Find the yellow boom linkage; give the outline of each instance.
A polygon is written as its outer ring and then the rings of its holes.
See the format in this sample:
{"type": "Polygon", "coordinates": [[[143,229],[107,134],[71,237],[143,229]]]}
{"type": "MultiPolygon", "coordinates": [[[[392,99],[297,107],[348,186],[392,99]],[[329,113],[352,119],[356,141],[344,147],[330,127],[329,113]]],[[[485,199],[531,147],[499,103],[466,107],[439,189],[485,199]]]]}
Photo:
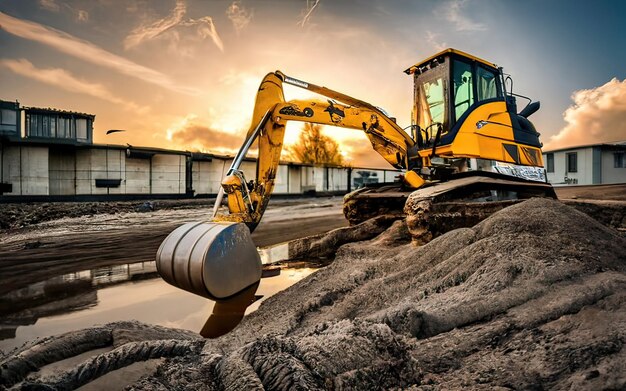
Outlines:
{"type": "MultiPolygon", "coordinates": [[[[390,118],[379,109],[370,104],[329,89],[291,78],[278,71],[266,75],[259,87],[251,125],[244,143],[222,183],[214,211],[213,221],[246,222],[252,230],[260,220],[266,207],[273,189],[282,148],[286,122],[291,121],[300,121],[363,130],[372,143],[372,147],[388,162],[394,167],[404,169],[408,167],[407,152],[414,144],[413,140],[390,118]],[[258,158],[256,180],[249,185],[238,168],[249,147],[258,139],[258,158]],[[283,93],[283,83],[291,84],[330,98],[326,101],[312,100],[294,100],[286,102],[283,93]],[[229,214],[218,214],[217,210],[224,192],[228,198],[229,214]]],[[[411,171],[404,179],[408,186],[416,188],[425,182],[415,173],[411,171]]]]}

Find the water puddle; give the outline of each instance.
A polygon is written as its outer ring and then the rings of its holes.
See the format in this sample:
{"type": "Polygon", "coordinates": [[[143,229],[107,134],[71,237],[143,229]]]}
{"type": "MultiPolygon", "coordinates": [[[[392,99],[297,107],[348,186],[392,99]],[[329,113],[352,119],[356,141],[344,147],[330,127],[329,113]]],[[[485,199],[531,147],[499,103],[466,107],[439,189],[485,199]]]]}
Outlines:
{"type": "MultiPolygon", "coordinates": [[[[140,262],[83,270],[52,277],[0,296],[0,350],[6,352],[32,339],[122,320],[137,320],[146,323],[191,330],[210,338],[224,334],[236,327],[244,315],[256,310],[267,297],[287,288],[317,270],[317,265],[304,263],[294,267],[264,266],[264,278],[257,284],[230,298],[217,303],[169,285],[158,276],[155,262],[140,262]]],[[[264,264],[286,259],[289,247],[285,244],[260,251],[264,264]]]]}

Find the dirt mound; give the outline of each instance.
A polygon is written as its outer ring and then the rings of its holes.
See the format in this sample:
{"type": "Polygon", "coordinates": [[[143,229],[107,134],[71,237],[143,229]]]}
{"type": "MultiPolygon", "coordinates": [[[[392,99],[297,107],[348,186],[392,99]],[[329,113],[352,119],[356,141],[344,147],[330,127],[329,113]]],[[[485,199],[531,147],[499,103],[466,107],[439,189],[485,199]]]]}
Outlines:
{"type": "MultiPolygon", "coordinates": [[[[406,228],[399,221],[375,239],[341,246],[332,264],[264,302],[258,311],[245,318],[236,330],[218,339],[205,341],[201,354],[187,346],[194,341],[180,340],[187,354],[166,361],[154,376],[142,379],[135,387],[145,389],[191,388],[196,389],[293,389],[363,389],[399,387],[424,390],[480,388],[521,389],[624,389],[626,379],[626,238],[573,208],[549,199],[532,199],[500,211],[473,227],[451,231],[418,248],[406,243],[406,228]]],[[[63,377],[47,383],[63,388],[63,377]]],[[[161,342],[169,348],[172,340],[161,342]]],[[[160,342],[152,341],[155,350],[160,342]]]]}

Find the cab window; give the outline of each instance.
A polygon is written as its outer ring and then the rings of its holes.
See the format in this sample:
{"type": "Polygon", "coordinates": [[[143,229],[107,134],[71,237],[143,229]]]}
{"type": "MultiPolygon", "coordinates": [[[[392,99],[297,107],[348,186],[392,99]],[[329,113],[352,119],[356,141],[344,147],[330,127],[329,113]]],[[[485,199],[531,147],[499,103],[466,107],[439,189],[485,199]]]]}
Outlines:
{"type": "Polygon", "coordinates": [[[497,82],[496,84],[497,75],[492,71],[486,69],[481,66],[478,66],[477,73],[477,90],[478,100],[481,101],[498,97],[497,82]]]}
{"type": "Polygon", "coordinates": [[[469,108],[474,102],[474,93],[472,71],[472,65],[455,59],[453,69],[454,102],[454,107],[455,121],[457,121],[469,108]]]}
{"type": "Polygon", "coordinates": [[[449,69],[447,61],[416,76],[415,82],[416,122],[422,130],[428,130],[431,134],[434,129],[438,129],[432,125],[442,125],[444,129],[447,129],[448,85],[447,87],[448,70],[449,69]]]}

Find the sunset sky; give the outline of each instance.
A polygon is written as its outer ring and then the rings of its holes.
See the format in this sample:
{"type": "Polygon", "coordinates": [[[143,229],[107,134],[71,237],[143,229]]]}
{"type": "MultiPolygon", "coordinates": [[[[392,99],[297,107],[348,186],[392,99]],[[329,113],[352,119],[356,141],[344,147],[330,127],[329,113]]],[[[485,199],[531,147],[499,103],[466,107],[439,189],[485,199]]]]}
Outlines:
{"type": "MultiPolygon", "coordinates": [[[[412,101],[412,79],[401,71],[442,49],[452,46],[499,64],[514,78],[514,91],[541,101],[541,110],[531,117],[541,135],[546,149],[579,144],[626,140],[626,1],[545,1],[461,0],[443,1],[307,0],[212,1],[188,0],[0,0],[0,100],[19,100],[22,105],[63,109],[96,114],[94,142],[208,151],[232,154],[240,145],[250,122],[256,89],[264,74],[278,69],[291,76],[325,86],[369,102],[396,116],[401,127],[409,126],[412,101]],[[104,135],[107,129],[126,129],[126,132],[104,135]]],[[[372,150],[366,138],[360,131],[330,128],[325,131],[339,142],[347,160],[353,165],[386,167],[386,163],[372,150]]],[[[301,124],[290,124],[286,138],[287,144],[296,141],[301,124]]],[[[309,97],[291,86],[285,89],[287,99],[309,97]]]]}

